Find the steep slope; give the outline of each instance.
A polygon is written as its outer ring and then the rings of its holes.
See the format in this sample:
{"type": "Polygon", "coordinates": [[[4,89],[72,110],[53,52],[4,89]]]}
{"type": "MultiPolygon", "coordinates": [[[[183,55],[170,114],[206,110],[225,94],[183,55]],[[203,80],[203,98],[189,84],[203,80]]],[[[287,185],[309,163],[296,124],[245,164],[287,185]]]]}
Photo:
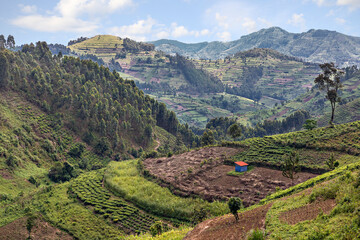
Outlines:
{"type": "Polygon", "coordinates": [[[5,70],[6,75],[3,81],[4,87],[25,93],[28,100],[34,102],[46,112],[54,115],[59,122],[72,130],[103,155],[111,155],[111,151],[125,153],[132,148],[146,148],[153,140],[153,129],[156,125],[164,128],[172,134],[183,133],[188,136],[182,139],[185,143],[193,141],[191,133],[184,126],[179,124],[175,114],[167,110],[165,105],[155,101],[138,89],[133,81],[123,80],[115,71],[111,72],[106,68],[88,60],[81,60],[66,56],[60,60],[58,56],[52,57],[45,43],[38,42],[35,46],[27,45],[19,52],[2,51],[1,54],[6,61],[1,67],[5,70]],[[111,146],[108,141],[113,142],[111,146]]]}
{"type": "MultiPolygon", "coordinates": [[[[25,234],[41,239],[59,237],[81,239],[114,239],[123,238],[129,234],[148,232],[153,223],[163,218],[147,213],[121,198],[112,195],[102,184],[103,172],[102,168],[112,159],[118,161],[139,156],[155,148],[163,148],[163,154],[186,149],[183,142],[194,141],[192,132],[185,126],[179,123],[174,113],[167,110],[165,105],[143,94],[132,81],[125,81],[116,73],[91,61],[68,57],[52,56],[45,42],[39,42],[35,45],[24,45],[22,51],[14,52],[4,49],[0,49],[0,224],[0,235],[15,239],[25,234]],[[23,223],[29,226],[34,224],[30,234],[23,223]],[[50,233],[43,229],[47,226],[50,233]],[[93,200],[98,201],[95,205],[93,200]]],[[[168,219],[163,220],[173,228],[174,223],[168,219]]]]}
{"type": "Polygon", "coordinates": [[[254,48],[270,48],[291,56],[298,57],[310,62],[327,62],[331,61],[341,66],[360,64],[359,60],[360,52],[360,38],[346,35],[334,31],[322,30],[316,30],[312,29],[306,32],[297,34],[288,32],[278,27],[272,27],[267,29],[263,29],[257,32],[243,36],[238,40],[227,42],[210,42],[191,44],[186,44],[175,41],[167,40],[159,40],[150,43],[155,45],[157,50],[161,50],[170,54],[178,53],[191,58],[202,59],[220,59],[238,52],[254,48]]]}

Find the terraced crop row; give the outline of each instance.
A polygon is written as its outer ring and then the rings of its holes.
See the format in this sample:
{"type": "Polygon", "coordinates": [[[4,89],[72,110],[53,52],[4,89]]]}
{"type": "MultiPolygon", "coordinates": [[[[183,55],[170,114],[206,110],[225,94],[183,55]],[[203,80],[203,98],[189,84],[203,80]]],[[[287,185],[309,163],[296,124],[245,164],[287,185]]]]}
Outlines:
{"type": "Polygon", "coordinates": [[[93,171],[88,173],[84,174],[73,180],[71,186],[71,190],[85,205],[89,205],[93,207],[94,212],[112,220],[112,222],[118,224],[121,229],[128,233],[136,233],[147,232],[156,219],[148,214],[142,212],[137,208],[131,205],[122,199],[113,197],[109,191],[102,187],[102,176],[101,171],[93,171]]]}
{"type": "Polygon", "coordinates": [[[241,142],[241,146],[247,146],[247,150],[240,153],[233,158],[234,161],[259,162],[278,165],[282,163],[284,155],[289,153],[294,150],[298,151],[300,157],[300,161],[308,167],[323,168],[327,169],[325,162],[332,152],[338,155],[343,154],[360,155],[360,121],[346,124],[336,125],[334,127],[320,128],[309,131],[302,131],[278,135],[275,135],[262,138],[252,138],[241,142]]]}

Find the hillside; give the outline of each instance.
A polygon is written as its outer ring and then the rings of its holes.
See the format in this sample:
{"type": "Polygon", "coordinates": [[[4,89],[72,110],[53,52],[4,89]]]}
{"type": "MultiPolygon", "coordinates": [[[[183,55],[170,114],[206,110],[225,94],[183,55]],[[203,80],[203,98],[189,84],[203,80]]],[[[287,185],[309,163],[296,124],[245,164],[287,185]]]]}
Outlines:
{"type": "Polygon", "coordinates": [[[164,186],[169,187],[175,193],[181,196],[188,194],[195,195],[209,199],[236,197],[241,198],[245,207],[240,214],[240,220],[237,224],[232,214],[210,219],[198,224],[184,239],[244,239],[255,230],[261,229],[261,235],[265,234],[267,239],[291,239],[295,237],[301,239],[312,239],[316,236],[323,236],[319,239],[342,239],[345,235],[350,239],[356,239],[360,229],[358,210],[360,203],[358,198],[360,173],[359,156],[360,152],[359,141],[360,122],[353,122],[332,127],[320,128],[309,131],[303,131],[260,138],[254,138],[239,142],[224,142],[222,147],[215,147],[205,148],[169,158],[147,159],[143,161],[144,174],[151,176],[153,180],[164,186]],[[295,150],[299,154],[301,170],[293,181],[282,176],[280,169],[284,160],[284,156],[295,150]],[[253,168],[244,173],[237,175],[233,173],[235,161],[246,161],[253,168]],[[332,154],[339,163],[339,167],[332,171],[326,163],[332,154]],[[336,230],[328,225],[329,221],[336,225],[336,230]]]}
{"type": "Polygon", "coordinates": [[[21,51],[13,52],[6,49],[0,49],[0,224],[0,238],[19,239],[31,235],[33,239],[56,239],[60,236],[65,239],[123,239],[131,234],[150,233],[150,227],[160,219],[168,224],[166,229],[176,231],[178,225],[190,221],[173,219],[160,214],[155,215],[138,207],[132,203],[114,195],[103,186],[104,167],[112,160],[119,161],[148,154],[156,148],[162,154],[186,150],[187,140],[196,143],[195,135],[185,126],[179,123],[174,113],[167,110],[166,106],[143,94],[132,81],[124,80],[116,73],[91,61],[70,57],[52,56],[45,42],[39,42],[34,45],[24,45],[21,51]],[[31,234],[25,229],[31,224],[31,234]]]}
{"type": "Polygon", "coordinates": [[[319,73],[319,67],[315,64],[303,62],[296,58],[287,56],[270,49],[254,49],[243,52],[238,52],[232,57],[227,57],[223,60],[212,61],[206,60],[193,60],[197,68],[205,69],[207,71],[221,79],[223,83],[226,87],[225,91],[229,93],[249,98],[263,103],[267,106],[273,107],[277,103],[295,98],[308,90],[314,85],[313,80],[319,73]]]}
{"type": "Polygon", "coordinates": [[[301,58],[306,61],[316,63],[329,62],[333,62],[341,66],[350,66],[356,64],[360,64],[359,60],[360,50],[360,38],[346,35],[334,31],[322,30],[316,30],[312,29],[306,32],[296,34],[288,32],[278,27],[272,27],[267,29],[263,29],[248,35],[243,36],[237,40],[229,42],[208,42],[191,44],[187,44],[171,40],[159,40],[150,43],[155,45],[157,50],[163,51],[169,54],[173,54],[177,53],[195,59],[210,59],[214,60],[224,58],[240,51],[244,51],[254,48],[269,48],[290,56],[301,58]]]}
{"type": "MultiPolygon", "coordinates": [[[[118,48],[114,48],[115,40],[120,41],[118,37],[104,35],[100,35],[89,39],[81,39],[81,42],[75,43],[69,46],[78,54],[86,54],[80,50],[86,45],[92,48],[91,54],[104,60],[112,66],[118,66],[116,69],[123,78],[134,80],[140,89],[166,104],[169,109],[175,112],[181,121],[193,127],[204,128],[209,119],[230,116],[237,116],[257,110],[272,108],[275,104],[279,104],[283,101],[292,99],[303,93],[313,85],[313,79],[318,73],[318,67],[314,64],[305,63],[293,57],[289,57],[274,51],[263,49],[258,49],[238,53],[232,57],[228,57],[224,60],[213,61],[197,60],[188,60],[178,55],[170,56],[158,51],[143,50],[131,51],[119,43],[118,48]],[[104,46],[108,46],[106,55],[101,52],[104,46]]],[[[141,44],[133,41],[133,45],[141,44]]]]}
{"type": "MultiPolygon", "coordinates": [[[[284,102],[280,106],[279,104],[272,109],[264,111],[260,111],[243,115],[239,120],[244,123],[249,119],[256,119],[257,121],[270,120],[283,120],[300,109],[307,111],[313,118],[317,119],[320,126],[325,126],[329,123],[331,109],[329,101],[325,97],[325,92],[321,91],[315,86],[310,90],[292,100],[284,102]]],[[[360,71],[356,68],[352,67],[344,68],[345,72],[344,78],[342,81],[343,87],[339,93],[341,100],[337,105],[335,112],[335,117],[334,122],[338,124],[360,120],[359,119],[360,114],[359,109],[359,104],[360,96],[359,92],[360,80],[360,71]]]]}

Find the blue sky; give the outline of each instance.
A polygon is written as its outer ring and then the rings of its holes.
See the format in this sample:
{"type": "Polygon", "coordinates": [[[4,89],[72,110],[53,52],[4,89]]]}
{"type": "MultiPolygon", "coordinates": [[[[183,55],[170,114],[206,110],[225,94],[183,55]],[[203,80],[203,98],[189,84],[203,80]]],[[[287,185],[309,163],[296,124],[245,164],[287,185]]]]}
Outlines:
{"type": "Polygon", "coordinates": [[[230,0],[39,0],[35,1],[23,0],[16,0],[8,1],[2,0],[0,11],[0,34],[13,35],[17,44],[29,43],[41,40],[50,43],[59,43],[66,44],[69,40],[84,36],[90,37],[99,34],[110,34],[122,37],[128,37],[140,41],[149,41],[163,38],[179,40],[185,42],[218,41],[227,41],[239,39],[243,35],[273,26],[278,26],[290,32],[302,32],[311,29],[324,29],[333,30],[353,36],[360,36],[360,0],[275,0],[271,1],[249,0],[240,1],[230,0]]]}

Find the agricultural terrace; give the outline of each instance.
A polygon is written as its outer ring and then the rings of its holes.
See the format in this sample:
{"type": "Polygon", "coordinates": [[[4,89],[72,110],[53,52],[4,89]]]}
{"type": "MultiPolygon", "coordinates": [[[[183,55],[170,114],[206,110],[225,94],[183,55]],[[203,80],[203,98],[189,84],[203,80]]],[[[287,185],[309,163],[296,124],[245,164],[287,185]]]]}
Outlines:
{"type": "Polygon", "coordinates": [[[121,229],[128,234],[138,234],[142,232],[147,232],[156,219],[152,216],[145,213],[122,199],[117,197],[113,197],[109,191],[102,187],[103,171],[84,173],[73,181],[70,188],[73,193],[86,205],[91,206],[94,212],[101,215],[105,218],[109,219],[114,223],[118,225],[120,229],[121,229]]]}
{"type": "Polygon", "coordinates": [[[239,239],[239,235],[244,239],[249,237],[256,228],[260,229],[260,235],[266,236],[266,239],[359,239],[360,215],[358,210],[360,207],[359,193],[360,195],[360,164],[357,162],[334,170],[282,191],[278,191],[261,201],[261,205],[255,205],[249,208],[242,210],[239,215],[240,221],[236,223],[233,215],[228,214],[223,216],[205,221],[199,224],[190,232],[186,235],[185,240],[230,239],[239,239]]]}
{"type": "Polygon", "coordinates": [[[209,201],[220,200],[227,200],[231,197],[240,197],[243,201],[245,207],[256,203],[278,189],[284,189],[307,180],[316,176],[316,174],[303,172],[298,174],[296,179],[293,181],[283,176],[281,171],[262,167],[255,167],[251,166],[247,172],[239,174],[234,174],[234,164],[230,165],[224,165],[224,161],[226,161],[236,154],[242,153],[243,149],[220,147],[209,147],[173,156],[169,158],[160,158],[156,159],[148,158],[143,161],[144,169],[144,173],[151,176],[160,181],[161,185],[169,187],[178,195],[186,197],[196,195],[209,201]]]}
{"type": "Polygon", "coordinates": [[[144,178],[137,167],[137,160],[127,160],[129,161],[117,162],[112,162],[109,164],[105,173],[105,185],[114,193],[133,203],[138,207],[150,213],[169,218],[175,223],[177,219],[179,223],[191,221],[195,209],[203,208],[208,211],[210,216],[218,216],[229,212],[228,207],[226,203],[215,201],[211,203],[198,198],[183,198],[176,196],[168,189],[162,187],[155,183],[144,178]]]}
{"type": "Polygon", "coordinates": [[[316,172],[323,172],[329,170],[325,162],[332,153],[339,162],[341,166],[356,161],[356,156],[360,155],[360,121],[355,122],[314,129],[310,131],[306,130],[284,134],[269,136],[262,138],[251,138],[238,143],[226,142],[222,145],[229,146],[244,148],[246,149],[233,157],[228,163],[236,161],[242,161],[263,166],[272,166],[279,167],[282,163],[284,154],[288,154],[292,151],[297,151],[300,156],[300,162],[303,169],[307,171],[316,172]]]}
{"type": "Polygon", "coordinates": [[[248,74],[256,69],[258,78],[254,83],[254,86],[262,91],[264,95],[269,96],[281,97],[285,99],[292,99],[307,91],[307,89],[314,85],[313,83],[314,79],[320,71],[319,67],[315,64],[302,62],[297,59],[283,55],[273,50],[267,49],[254,49],[244,52],[240,52],[232,57],[216,60],[192,60],[196,67],[204,69],[221,79],[223,83],[233,87],[239,87],[247,82],[248,74]]]}

